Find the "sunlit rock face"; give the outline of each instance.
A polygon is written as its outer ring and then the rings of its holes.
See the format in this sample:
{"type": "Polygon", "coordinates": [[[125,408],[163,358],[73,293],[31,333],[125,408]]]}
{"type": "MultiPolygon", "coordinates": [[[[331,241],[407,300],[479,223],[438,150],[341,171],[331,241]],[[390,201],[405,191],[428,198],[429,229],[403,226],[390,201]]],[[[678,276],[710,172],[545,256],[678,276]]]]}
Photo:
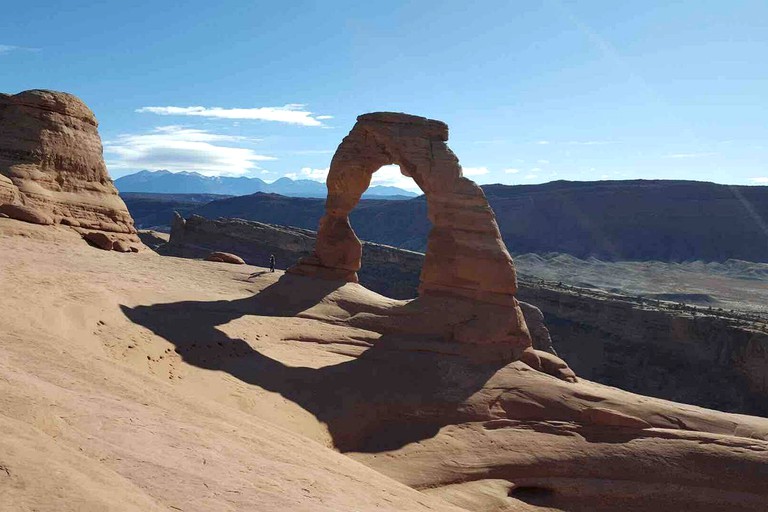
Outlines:
{"type": "Polygon", "coordinates": [[[133,220],[109,177],[103,157],[102,145],[95,116],[81,100],[71,94],[42,90],[31,90],[14,95],[0,94],[0,205],[16,205],[5,209],[8,216],[31,222],[69,225],[86,235],[93,231],[104,232],[118,250],[137,250],[144,247],[136,236],[133,220]],[[38,218],[47,222],[37,222],[38,218]]]}

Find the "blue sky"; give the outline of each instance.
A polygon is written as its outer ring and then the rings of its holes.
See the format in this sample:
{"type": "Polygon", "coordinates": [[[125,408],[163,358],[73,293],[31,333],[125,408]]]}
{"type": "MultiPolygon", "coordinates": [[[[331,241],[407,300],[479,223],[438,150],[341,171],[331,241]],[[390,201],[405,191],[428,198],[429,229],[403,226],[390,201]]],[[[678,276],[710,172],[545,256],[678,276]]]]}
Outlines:
{"type": "MultiPolygon", "coordinates": [[[[26,0],[15,9],[5,9],[0,22],[0,91],[13,93],[36,87],[67,91],[80,97],[96,112],[112,177],[143,169],[197,170],[206,174],[253,175],[270,181],[282,176],[323,179],[334,150],[360,113],[386,110],[407,112],[447,121],[451,129],[450,145],[459,157],[467,174],[480,183],[539,183],[559,179],[582,180],[647,178],[690,179],[739,184],[768,184],[768,1],[645,1],[641,2],[534,0],[514,2],[489,1],[305,1],[64,2],[26,0]]],[[[414,185],[391,168],[376,173],[378,184],[414,185]]]]}

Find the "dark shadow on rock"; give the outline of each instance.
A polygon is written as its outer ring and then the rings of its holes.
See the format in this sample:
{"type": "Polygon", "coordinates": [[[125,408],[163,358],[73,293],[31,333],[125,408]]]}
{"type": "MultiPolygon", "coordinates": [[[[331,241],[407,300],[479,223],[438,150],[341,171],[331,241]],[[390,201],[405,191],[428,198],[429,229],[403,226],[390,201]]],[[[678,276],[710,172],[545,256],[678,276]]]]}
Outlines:
{"type": "Polygon", "coordinates": [[[186,301],[121,309],[130,320],[151,330],[176,346],[176,352],[187,362],[197,367],[226,372],[242,381],[279,394],[304,408],[327,426],[339,451],[376,452],[395,449],[409,443],[433,437],[442,426],[454,423],[487,419],[461,407],[463,402],[482,387],[505,362],[474,362],[463,356],[439,351],[432,342],[420,349],[418,340],[385,334],[373,346],[351,361],[317,369],[288,366],[255,350],[244,340],[231,338],[216,327],[246,315],[292,317],[314,306],[342,283],[315,280],[310,294],[303,288],[300,294],[294,294],[298,282],[283,278],[254,296],[235,300],[209,301],[186,301]]]}

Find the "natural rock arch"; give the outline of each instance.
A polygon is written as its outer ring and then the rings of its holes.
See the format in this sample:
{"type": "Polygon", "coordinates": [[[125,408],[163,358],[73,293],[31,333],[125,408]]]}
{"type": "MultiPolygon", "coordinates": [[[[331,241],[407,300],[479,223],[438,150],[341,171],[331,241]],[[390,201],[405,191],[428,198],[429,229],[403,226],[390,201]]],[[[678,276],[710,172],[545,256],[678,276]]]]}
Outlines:
{"type": "Polygon", "coordinates": [[[325,216],[320,221],[315,254],[290,270],[294,273],[357,282],[356,272],[360,269],[362,246],[350,225],[348,216],[370,184],[373,173],[385,165],[397,164],[404,175],[412,177],[425,194],[432,228],[429,234],[425,260],[421,275],[420,295],[431,294],[452,295],[500,305],[513,305],[517,286],[514,264],[501,238],[494,215],[481,188],[463,176],[459,161],[447,144],[448,126],[443,122],[400,113],[372,113],[359,116],[356,124],[338,148],[332,160],[327,181],[328,193],[325,216]]]}

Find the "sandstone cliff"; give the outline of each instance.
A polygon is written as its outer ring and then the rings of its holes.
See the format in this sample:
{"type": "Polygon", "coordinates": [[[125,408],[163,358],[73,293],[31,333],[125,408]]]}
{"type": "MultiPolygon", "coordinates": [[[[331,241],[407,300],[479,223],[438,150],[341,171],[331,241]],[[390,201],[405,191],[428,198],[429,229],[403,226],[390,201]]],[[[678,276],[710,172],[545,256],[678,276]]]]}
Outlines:
{"type": "Polygon", "coordinates": [[[14,95],[0,94],[0,211],[11,218],[39,224],[60,224],[72,227],[90,241],[104,248],[123,251],[138,250],[144,247],[136,235],[132,218],[109,177],[102,155],[102,147],[95,116],[85,104],[73,95],[53,91],[31,90],[14,95]]]}

